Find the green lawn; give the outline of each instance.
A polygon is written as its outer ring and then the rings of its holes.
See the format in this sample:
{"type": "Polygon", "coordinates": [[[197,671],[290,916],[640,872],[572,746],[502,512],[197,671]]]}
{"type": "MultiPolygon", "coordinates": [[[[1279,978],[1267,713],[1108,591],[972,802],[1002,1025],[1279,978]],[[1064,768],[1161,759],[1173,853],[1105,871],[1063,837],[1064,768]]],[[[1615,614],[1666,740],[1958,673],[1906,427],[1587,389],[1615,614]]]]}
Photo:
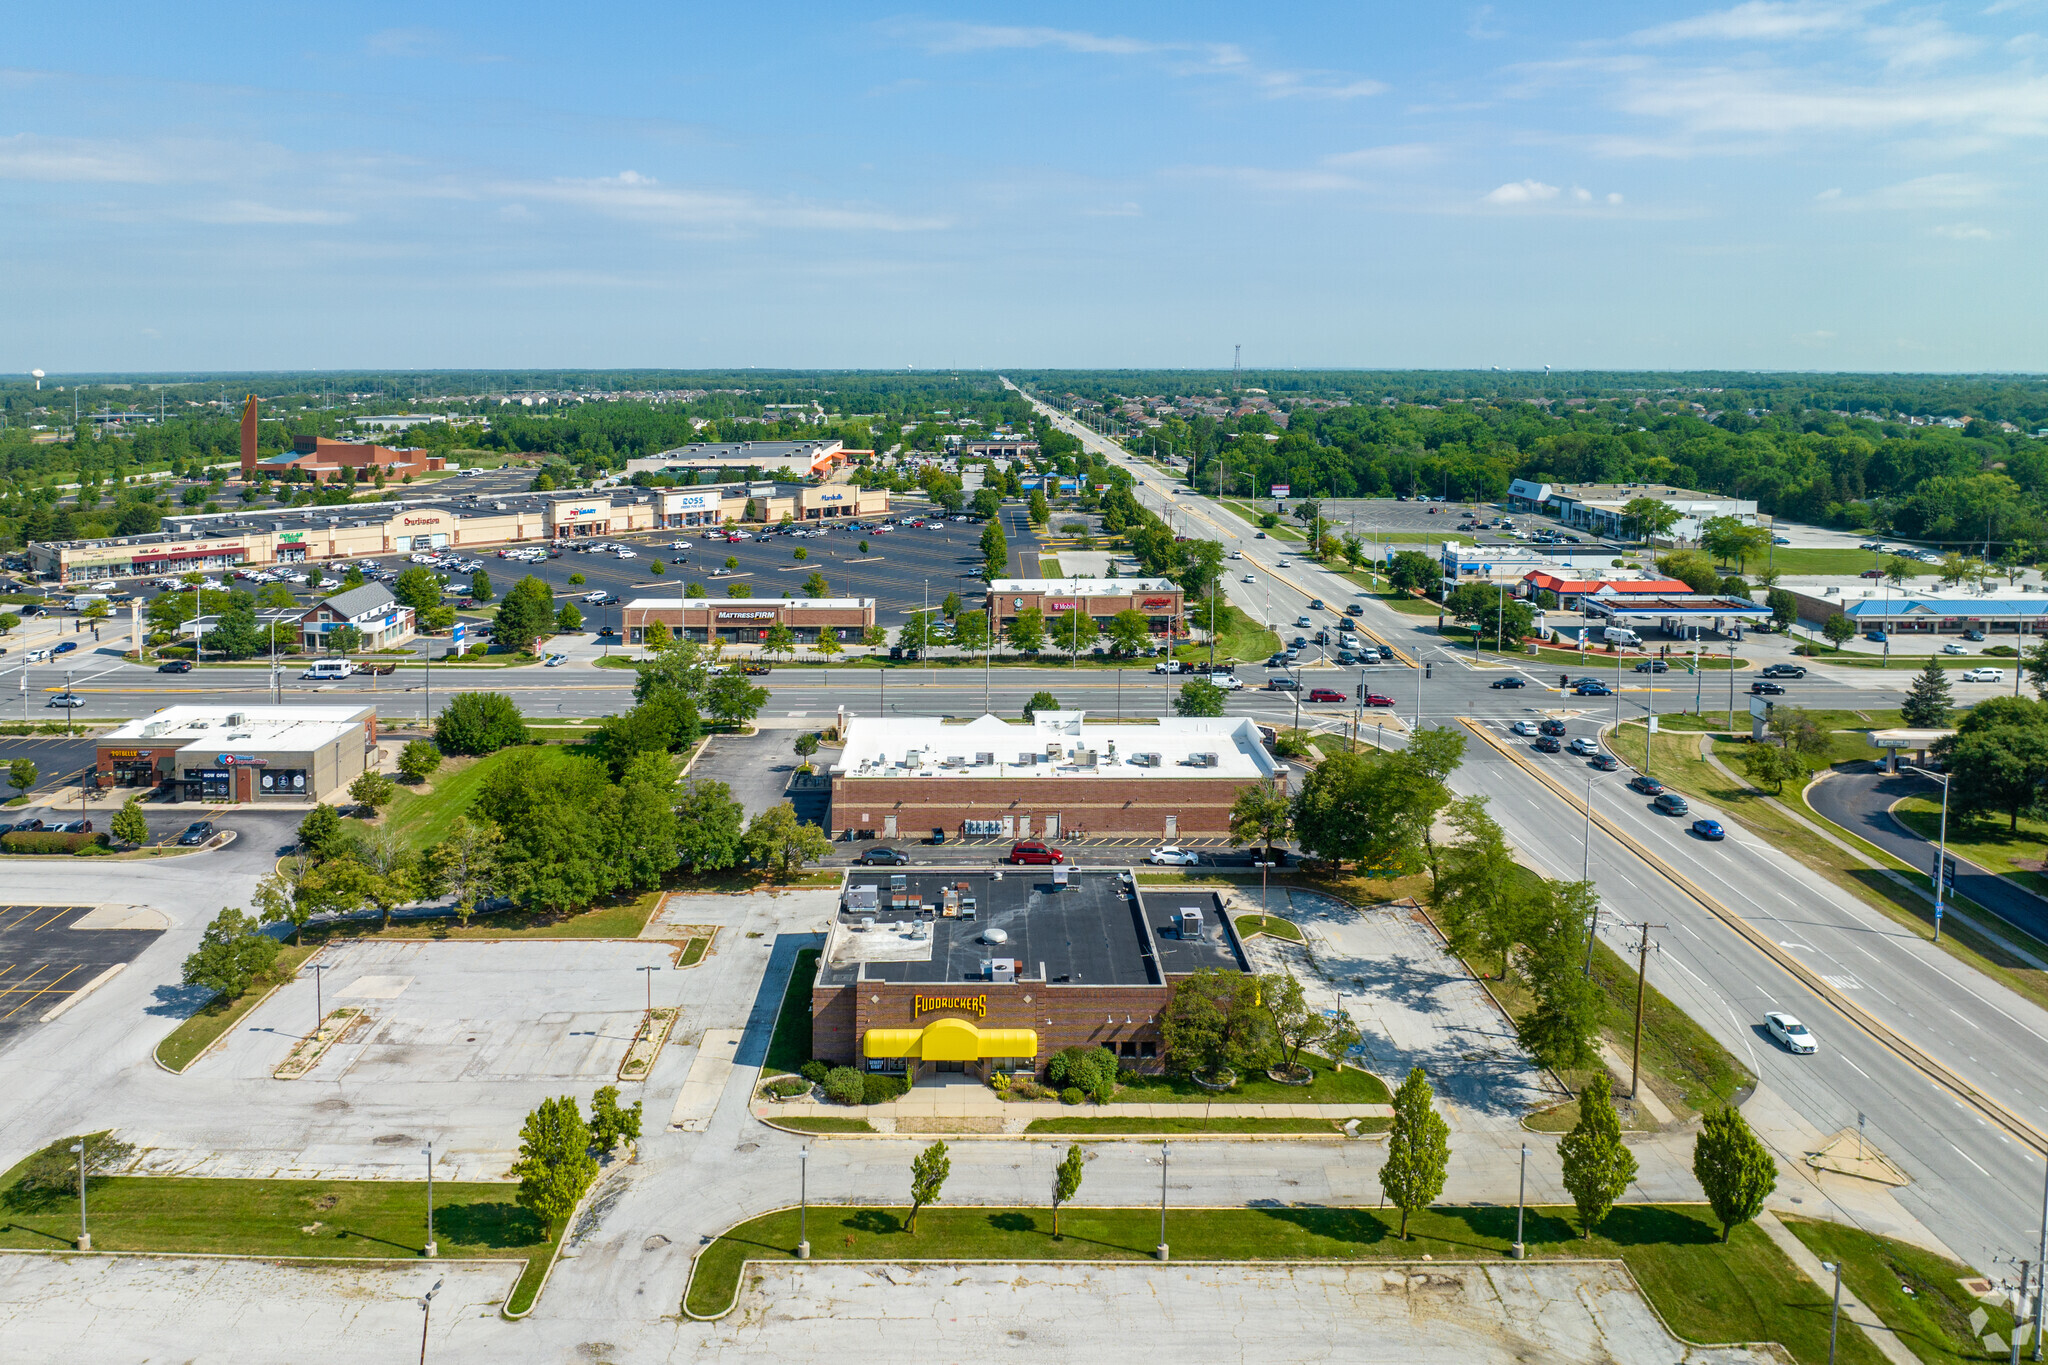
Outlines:
{"type": "Polygon", "coordinates": [[[868,1120],[860,1118],[817,1116],[781,1117],[777,1116],[771,1119],[777,1125],[797,1131],[824,1135],[873,1133],[877,1131],[868,1120]]]}
{"type": "Polygon", "coordinates": [[[1304,938],[1299,928],[1290,922],[1276,916],[1249,914],[1239,916],[1235,921],[1240,937],[1261,933],[1298,943],[1304,942],[1304,938]]]}
{"type": "MultiPolygon", "coordinates": [[[[1269,509],[1243,500],[1226,498],[1219,501],[1219,505],[1228,508],[1256,529],[1261,526],[1260,519],[1269,509]]],[[[1306,539],[1306,532],[1294,528],[1294,524],[1283,518],[1277,525],[1267,530],[1271,538],[1289,541],[1301,541],[1306,539]]]]}
{"type": "MultiPolygon", "coordinates": [[[[402,783],[383,817],[384,823],[404,838],[413,849],[422,849],[441,840],[456,817],[470,810],[486,778],[512,754],[531,750],[513,747],[481,758],[452,757],[445,760],[436,771],[424,795],[402,783]]],[[[570,751],[562,745],[542,745],[538,752],[554,761],[570,751]]]]}
{"type": "MultiPolygon", "coordinates": [[[[1266,1117],[1211,1118],[1171,1116],[1162,1118],[1130,1117],[1069,1117],[1032,1120],[1026,1133],[1037,1135],[1143,1136],[1185,1134],[1335,1135],[1344,1132],[1341,1120],[1318,1118],[1266,1117]]],[[[1384,1132],[1391,1126],[1391,1118],[1360,1117],[1359,1131],[1384,1132]]]]}
{"type": "MultiPolygon", "coordinates": [[[[90,1226],[96,1251],[221,1254],[362,1259],[419,1256],[424,1241],[426,1190],[422,1182],[382,1180],[348,1181],[138,1177],[100,1177],[89,1183],[90,1226]]],[[[507,1307],[516,1311],[536,1294],[555,1243],[537,1217],[514,1202],[515,1184],[435,1182],[434,1218],[439,1254],[448,1258],[526,1258],[528,1264],[507,1307]]],[[[47,1205],[14,1197],[15,1168],[0,1187],[0,1248],[49,1250],[69,1247],[78,1230],[76,1197],[61,1197],[47,1205]]]]}
{"type": "Polygon", "coordinates": [[[2006,669],[2009,683],[2016,661],[2012,656],[1948,655],[1930,651],[1939,649],[1938,643],[1932,646],[1926,637],[1908,642],[1897,638],[1888,662],[1883,655],[1833,650],[1824,643],[1814,646],[1806,657],[1832,665],[1868,669],[1920,672],[1931,657],[1945,671],[1987,666],[2006,669]],[[1915,652],[1901,652],[1901,643],[1910,643],[1915,652]]]}
{"type": "MultiPolygon", "coordinates": [[[[1235,606],[1221,603],[1214,616],[1216,633],[1215,650],[1218,660],[1243,661],[1263,660],[1281,647],[1278,635],[1235,606]]],[[[1174,653],[1185,663],[1204,662],[1209,659],[1209,645],[1205,643],[1180,645],[1174,653]]],[[[1190,622],[1207,629],[1210,614],[1205,610],[1198,617],[1191,614],[1190,622]]]]}
{"type": "MultiPolygon", "coordinates": [[[[1667,1323],[1682,1337],[1703,1343],[1779,1340],[1802,1362],[1827,1359],[1828,1292],[1807,1282],[1755,1226],[1743,1224],[1726,1246],[1705,1207],[1632,1205],[1616,1208],[1590,1242],[1579,1238],[1570,1209],[1530,1208],[1523,1235],[1531,1257],[1598,1257],[1624,1260],[1667,1323]]],[[[1517,1221],[1514,1207],[1425,1209],[1411,1219],[1411,1241],[1397,1238],[1398,1211],[1351,1207],[1283,1207],[1168,1210],[1167,1237],[1175,1261],[1327,1260],[1332,1261],[1505,1261],[1517,1221]]],[[[1053,1238],[1048,1208],[927,1207],[911,1235],[905,1208],[818,1206],[809,1209],[809,1230],[813,1259],[1083,1261],[1151,1261],[1160,1230],[1156,1210],[1070,1207],[1061,1214],[1063,1238],[1053,1238]]],[[[793,1258],[800,1215],[788,1209],[741,1223],[700,1252],[683,1306],[700,1317],[722,1314],[734,1305],[745,1260],[793,1258]]],[[[1883,1359],[1858,1331],[1843,1332],[1837,1359],[1845,1365],[1874,1365],[1883,1359]]]]}
{"type": "MultiPolygon", "coordinates": [[[[2020,860],[2037,864],[2048,855],[2048,821],[2025,817],[2019,819],[2016,830],[2009,828],[2005,816],[1988,816],[1978,819],[1962,819],[1951,810],[1945,838],[1951,852],[2035,892],[2048,895],[2048,880],[2036,869],[2016,866],[2020,860]]],[[[1907,798],[1894,809],[1902,823],[1932,842],[1941,836],[1941,803],[1917,796],[1907,798]]]]}
{"type": "Polygon", "coordinates": [[[818,972],[820,949],[806,948],[798,951],[771,1038],[762,1074],[766,1076],[795,1072],[812,1057],[811,989],[818,972]]]}
{"type": "Polygon", "coordinates": [[[1313,1069],[1316,1078],[1307,1086],[1285,1085],[1271,1080],[1261,1073],[1241,1076],[1237,1085],[1228,1091],[1207,1090],[1187,1078],[1168,1076],[1140,1076],[1119,1083],[1116,1101],[1134,1103],[1207,1102],[1297,1104],[1391,1104],[1391,1095],[1385,1083],[1371,1073],[1351,1067],[1336,1069],[1328,1060],[1305,1053],[1301,1059],[1313,1069]]]}
{"type": "Polygon", "coordinates": [[[1906,1243],[1854,1231],[1829,1223],[1786,1216],[1784,1225],[1823,1261],[1841,1263],[1844,1282],[1920,1359],[1932,1365],[2007,1358],[1985,1351],[1979,1335],[1971,1331],[1969,1319],[1980,1307],[1988,1313],[1985,1330],[2007,1336],[2012,1330],[2012,1316],[2005,1308],[1980,1301],[1957,1282],[1976,1273],[1968,1268],[1906,1243]]]}
{"type": "MultiPolygon", "coordinates": [[[[270,993],[270,986],[257,985],[231,1004],[217,998],[198,1012],[182,1021],[156,1048],[156,1058],[172,1072],[181,1072],[195,1060],[219,1037],[233,1027],[270,993]]],[[[303,945],[287,945],[281,950],[272,970],[274,979],[287,980],[320,945],[315,939],[303,945]]]]}
{"type": "Polygon", "coordinates": [[[367,938],[453,940],[539,939],[636,939],[661,903],[662,891],[650,891],[609,898],[581,911],[553,912],[537,909],[514,909],[476,916],[464,927],[451,916],[396,920],[387,928],[380,928],[375,920],[355,920],[307,929],[308,941],[350,940],[367,938]]]}
{"type": "MultiPolygon", "coordinates": [[[[1880,556],[1872,552],[1853,549],[1808,548],[1777,546],[1768,555],[1748,558],[1743,565],[1751,575],[1763,573],[1767,566],[1773,567],[1782,575],[1794,577],[1813,575],[1854,575],[1874,567],[1888,570],[1893,556],[1880,556]]],[[[1939,566],[1907,560],[1910,577],[1939,574],[1939,566]]],[[[1729,574],[1736,572],[1737,565],[1716,566],[1729,574]]]]}

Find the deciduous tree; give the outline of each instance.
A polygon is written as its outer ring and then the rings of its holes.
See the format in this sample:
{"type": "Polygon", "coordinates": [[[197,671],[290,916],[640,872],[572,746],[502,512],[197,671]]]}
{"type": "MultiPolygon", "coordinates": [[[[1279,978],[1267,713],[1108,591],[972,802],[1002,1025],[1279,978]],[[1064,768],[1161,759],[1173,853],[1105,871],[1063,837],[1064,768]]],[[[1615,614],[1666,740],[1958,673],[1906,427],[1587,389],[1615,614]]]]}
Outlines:
{"type": "Polygon", "coordinates": [[[1224,690],[1208,678],[1196,677],[1184,683],[1174,697],[1174,712],[1179,717],[1220,717],[1224,714],[1226,698],[1224,690]]]}
{"type": "Polygon", "coordinates": [[[1584,1084],[1578,1097],[1579,1115],[1576,1125],[1559,1142],[1563,1184],[1573,1196],[1581,1224],[1582,1237],[1588,1239],[1637,1175],[1637,1162],[1622,1139],[1619,1120],[1612,1101],[1611,1079],[1605,1071],[1598,1071],[1584,1084]]]}
{"type": "Polygon", "coordinates": [[[599,1168],[590,1151],[593,1135],[573,1097],[563,1096],[542,1101],[527,1117],[522,1127],[519,1155],[510,1169],[519,1182],[517,1202],[540,1217],[551,1235],[570,1214],[599,1168]]]}
{"type": "Polygon", "coordinates": [[[1731,1104],[1706,1115],[1695,1143],[1693,1171],[1723,1228],[1722,1241],[1727,1242],[1734,1226],[1752,1220],[1762,1209],[1766,1200],[1775,1187],[1777,1171],[1774,1159],[1731,1104]]]}
{"type": "Polygon", "coordinates": [[[786,801],[762,811],[749,821],[743,837],[743,845],[751,858],[765,866],[774,868],[779,879],[787,882],[794,869],[804,863],[830,857],[832,843],[821,828],[798,819],[792,803],[786,801]]]}
{"type": "Polygon", "coordinates": [[[1410,1215],[1429,1206],[1441,1192],[1446,1181],[1450,1151],[1448,1123],[1434,1111],[1432,1090],[1421,1067],[1414,1067],[1393,1096],[1394,1115],[1380,1176],[1384,1197],[1401,1210],[1399,1236],[1407,1241],[1410,1215]]]}
{"type": "Polygon", "coordinates": [[[1060,1212],[1062,1205],[1070,1201],[1078,1194],[1083,1179],[1084,1153],[1080,1144],[1071,1144],[1065,1157],[1055,1168],[1051,1194],[1054,1239],[1060,1239],[1060,1212]]]}
{"type": "Polygon", "coordinates": [[[913,1160],[911,1175],[911,1212],[907,1231],[915,1235],[918,1211],[925,1205],[939,1201],[944,1184],[950,1173],[950,1163],[947,1144],[940,1140],[931,1143],[913,1160]]]}
{"type": "Polygon", "coordinates": [[[203,933],[200,945],[184,962],[182,973],[183,984],[209,989],[230,1001],[242,997],[257,977],[270,970],[281,948],[277,940],[263,933],[257,921],[239,909],[224,907],[203,933]]]}

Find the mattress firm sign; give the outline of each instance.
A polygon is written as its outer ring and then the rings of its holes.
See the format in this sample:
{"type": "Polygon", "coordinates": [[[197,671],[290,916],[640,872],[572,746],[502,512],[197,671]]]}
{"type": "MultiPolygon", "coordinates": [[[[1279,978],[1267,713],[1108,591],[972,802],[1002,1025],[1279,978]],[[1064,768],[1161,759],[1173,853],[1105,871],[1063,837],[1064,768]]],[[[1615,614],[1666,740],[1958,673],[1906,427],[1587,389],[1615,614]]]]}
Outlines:
{"type": "Polygon", "coordinates": [[[713,614],[716,621],[750,622],[769,621],[776,619],[778,613],[773,609],[738,610],[732,609],[716,609],[713,614]]]}

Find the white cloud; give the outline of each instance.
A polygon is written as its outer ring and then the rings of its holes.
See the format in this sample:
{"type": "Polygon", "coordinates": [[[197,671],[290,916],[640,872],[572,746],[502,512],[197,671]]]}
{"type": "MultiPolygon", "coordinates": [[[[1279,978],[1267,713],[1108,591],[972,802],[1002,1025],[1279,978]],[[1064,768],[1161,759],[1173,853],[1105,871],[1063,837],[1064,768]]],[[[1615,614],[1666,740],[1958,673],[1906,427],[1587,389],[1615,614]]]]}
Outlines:
{"type": "Polygon", "coordinates": [[[416,58],[426,56],[441,45],[443,36],[433,29],[421,26],[387,28],[372,34],[365,40],[365,49],[370,55],[391,58],[416,58]]]}
{"type": "Polygon", "coordinates": [[[237,199],[195,206],[176,215],[198,222],[222,225],[337,225],[354,221],[354,215],[338,211],[301,207],[285,207],[244,199],[237,199]]]}
{"type": "Polygon", "coordinates": [[[1168,58],[1168,69],[1175,75],[1195,77],[1224,75],[1244,80],[1260,95],[1273,99],[1304,98],[1342,101],[1378,95],[1388,89],[1382,82],[1326,70],[1267,68],[1252,59],[1239,44],[1216,41],[1163,41],[1051,27],[944,23],[903,26],[899,31],[935,55],[1011,50],[1050,50],[1077,54],[1119,57],[1158,56],[1168,58]]]}
{"type": "Polygon", "coordinates": [[[1953,32],[1938,20],[1927,19],[1908,24],[1873,27],[1862,34],[1862,40],[1892,68],[1934,66],[1973,54],[1983,47],[1982,40],[1953,32]]]}
{"type": "Polygon", "coordinates": [[[1438,147],[1425,143],[1386,144],[1327,156],[1321,159],[1323,165],[1341,168],[1403,168],[1431,164],[1440,159],[1441,153],[1438,147]]]}
{"type": "Polygon", "coordinates": [[[1490,204],[1508,206],[1518,206],[1557,199],[1561,192],[1559,188],[1533,179],[1526,179],[1501,185],[1483,196],[1483,201],[1490,204]]]}
{"type": "Polygon", "coordinates": [[[1784,42],[1831,36],[1857,28],[1867,4],[1814,3],[1806,0],[1749,0],[1730,9],[1704,14],[1638,31],[1632,37],[1640,43],[1659,44],[1685,41],[1784,42]]]}
{"type": "Polygon", "coordinates": [[[1618,192],[1609,192],[1605,197],[1605,202],[1611,205],[1619,205],[1624,202],[1624,198],[1622,194],[1618,192]]]}
{"type": "Polygon", "coordinates": [[[1674,72],[1634,79],[1617,99],[1624,112],[1673,120],[1696,132],[1768,134],[1803,132],[1882,133],[1929,126],[1967,129],[2006,136],[2048,137],[2048,77],[2009,75],[1978,80],[1852,87],[1823,85],[1808,75],[1772,72],[1712,70],[1690,75],[1674,72]]]}
{"type": "Polygon", "coordinates": [[[1829,206],[1852,210],[1902,211],[1950,210],[1984,204],[1998,197],[1998,185],[1981,177],[1962,172],[1944,172],[1921,177],[1878,189],[1864,195],[1848,196],[1838,189],[1825,190],[1815,198],[1829,206]]]}
{"type": "Polygon", "coordinates": [[[1966,223],[1938,225],[1931,229],[1931,233],[1936,236],[1958,241],[1989,241],[1999,239],[2003,234],[1978,225],[1966,223]]]}
{"type": "Polygon", "coordinates": [[[924,30],[928,35],[926,49],[939,54],[1011,49],[1053,48],[1082,54],[1131,55],[1169,50],[1183,45],[1157,43],[1145,40],[1046,27],[983,25],[961,23],[930,26],[924,30]]]}
{"type": "Polygon", "coordinates": [[[1490,25],[1496,13],[1492,4],[1480,5],[1469,19],[1465,29],[1466,35],[1474,40],[1485,41],[1495,40],[1506,36],[1506,31],[1499,27],[1490,25]]]}
{"type": "Polygon", "coordinates": [[[671,186],[628,169],[613,177],[527,182],[499,187],[509,198],[543,200],[578,207],[606,216],[667,227],[716,232],[786,228],[839,232],[912,232],[936,230],[947,226],[947,219],[898,215],[877,210],[818,204],[794,199],[772,199],[741,191],[723,191],[671,186]]]}

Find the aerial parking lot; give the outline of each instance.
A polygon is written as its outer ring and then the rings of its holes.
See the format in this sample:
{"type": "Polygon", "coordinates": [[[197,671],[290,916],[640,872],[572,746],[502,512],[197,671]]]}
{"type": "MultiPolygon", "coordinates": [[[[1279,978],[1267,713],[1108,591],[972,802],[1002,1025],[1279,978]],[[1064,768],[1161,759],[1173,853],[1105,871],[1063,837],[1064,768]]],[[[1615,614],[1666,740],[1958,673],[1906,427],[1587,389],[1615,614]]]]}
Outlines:
{"type": "Polygon", "coordinates": [[[0,905],[0,1050],[26,1030],[66,1009],[81,992],[91,989],[138,957],[170,924],[160,912],[139,907],[80,904],[32,903],[0,905]]]}

